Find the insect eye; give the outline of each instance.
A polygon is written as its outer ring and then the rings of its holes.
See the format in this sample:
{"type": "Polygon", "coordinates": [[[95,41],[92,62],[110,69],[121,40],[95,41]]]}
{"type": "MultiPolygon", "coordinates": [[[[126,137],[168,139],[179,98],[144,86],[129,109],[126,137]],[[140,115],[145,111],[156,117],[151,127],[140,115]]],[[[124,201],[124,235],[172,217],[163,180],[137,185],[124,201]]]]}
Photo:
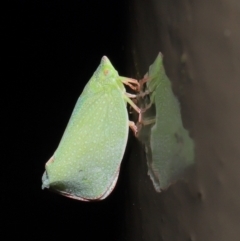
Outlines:
{"type": "Polygon", "coordinates": [[[104,75],[108,75],[109,74],[109,70],[107,69],[105,70],[104,71],[104,75]]]}

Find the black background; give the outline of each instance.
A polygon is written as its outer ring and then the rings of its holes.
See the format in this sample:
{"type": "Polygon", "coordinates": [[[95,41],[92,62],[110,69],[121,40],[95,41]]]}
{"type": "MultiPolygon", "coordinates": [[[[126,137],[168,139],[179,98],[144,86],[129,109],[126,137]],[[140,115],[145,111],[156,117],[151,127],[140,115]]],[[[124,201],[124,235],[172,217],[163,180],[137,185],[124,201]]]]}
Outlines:
{"type": "MultiPolygon", "coordinates": [[[[72,200],[50,192],[46,190],[41,190],[41,178],[44,171],[45,162],[51,157],[60,140],[76,101],[86,84],[99,64],[103,55],[107,55],[121,75],[127,75],[124,62],[125,58],[124,46],[127,39],[127,20],[126,3],[122,1],[62,1],[58,0],[52,1],[22,1],[10,2],[2,8],[3,32],[3,56],[4,60],[2,82],[3,107],[7,109],[7,113],[2,115],[4,122],[2,130],[8,134],[3,137],[3,154],[1,176],[1,191],[2,207],[1,218],[4,224],[1,229],[4,240],[24,238],[28,240],[44,240],[64,238],[79,240],[91,240],[95,239],[112,240],[120,240],[124,232],[123,222],[124,218],[124,182],[121,174],[115,190],[106,200],[100,202],[88,203],[72,200]]],[[[124,169],[125,161],[120,172],[124,169]]]]}

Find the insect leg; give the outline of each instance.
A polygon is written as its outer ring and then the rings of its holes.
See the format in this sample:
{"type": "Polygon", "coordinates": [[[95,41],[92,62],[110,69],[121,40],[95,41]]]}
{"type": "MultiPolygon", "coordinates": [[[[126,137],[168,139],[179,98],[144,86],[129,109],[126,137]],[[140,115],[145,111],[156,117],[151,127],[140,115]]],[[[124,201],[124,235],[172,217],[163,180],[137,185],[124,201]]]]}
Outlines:
{"type": "Polygon", "coordinates": [[[139,82],[135,79],[124,77],[120,77],[121,82],[126,85],[130,87],[132,89],[136,91],[139,91],[140,90],[140,86],[139,82]]]}
{"type": "MultiPolygon", "coordinates": [[[[144,79],[139,80],[140,88],[140,92],[143,88],[143,85],[148,82],[149,82],[151,78],[147,75],[149,74],[145,74],[143,78],[144,79]]],[[[146,92],[142,92],[144,95],[141,97],[143,97],[147,94],[144,94],[146,92]]],[[[145,91],[147,92],[149,91],[145,91]]]]}
{"type": "Polygon", "coordinates": [[[131,128],[135,135],[136,136],[138,131],[137,127],[133,121],[129,121],[129,127],[131,128]]]}
{"type": "Polygon", "coordinates": [[[154,117],[149,117],[151,118],[146,118],[143,120],[142,120],[141,124],[147,126],[147,125],[151,125],[156,123],[156,118],[154,117]]]}
{"type": "Polygon", "coordinates": [[[137,99],[142,98],[143,98],[147,95],[151,96],[150,97],[150,103],[148,104],[143,108],[141,108],[142,112],[142,113],[149,109],[155,101],[155,91],[158,85],[158,81],[154,81],[155,79],[148,76],[148,74],[144,74],[146,75],[142,78],[144,79],[139,80],[140,88],[140,94],[139,92],[136,96],[137,99]],[[151,85],[151,87],[146,85],[146,84],[148,81],[151,85]],[[150,88],[151,89],[143,90],[145,84],[145,89],[148,88],[150,88]]]}
{"type": "Polygon", "coordinates": [[[141,114],[142,112],[140,108],[130,99],[132,97],[128,98],[130,97],[128,96],[132,94],[125,93],[123,97],[126,101],[126,102],[130,104],[131,107],[135,110],[136,110],[136,111],[139,115],[138,122],[140,122],[142,118],[141,114]]]}
{"type": "Polygon", "coordinates": [[[155,91],[153,92],[149,92],[153,94],[151,94],[150,103],[145,106],[141,111],[142,111],[142,113],[149,109],[155,101],[155,93],[156,95],[155,91]]]}

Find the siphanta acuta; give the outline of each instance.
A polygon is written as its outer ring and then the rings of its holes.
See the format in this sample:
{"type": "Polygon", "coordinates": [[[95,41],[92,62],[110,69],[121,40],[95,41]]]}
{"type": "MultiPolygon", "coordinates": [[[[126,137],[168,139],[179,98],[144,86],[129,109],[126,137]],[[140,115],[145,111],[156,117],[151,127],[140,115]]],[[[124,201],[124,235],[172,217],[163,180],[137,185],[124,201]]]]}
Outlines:
{"type": "Polygon", "coordinates": [[[153,64],[149,67],[149,71],[141,82],[140,80],[141,92],[139,95],[139,103],[143,111],[142,118],[142,123],[139,123],[142,128],[138,133],[138,137],[145,145],[148,169],[148,173],[153,183],[155,190],[158,192],[165,189],[184,176],[185,170],[194,164],[194,145],[193,141],[190,137],[188,131],[184,128],[181,115],[180,105],[172,90],[172,86],[170,81],[165,72],[163,62],[163,58],[161,53],[159,53],[153,64]]]}
{"type": "Polygon", "coordinates": [[[59,145],[53,155],[45,166],[46,170],[43,175],[42,180],[42,188],[49,188],[67,197],[84,201],[92,201],[101,200],[107,197],[112,191],[117,181],[121,162],[126,146],[129,129],[129,125],[136,133],[136,127],[134,123],[129,121],[126,106],[127,102],[140,114],[140,109],[130,100],[136,96],[126,93],[124,84],[128,85],[133,89],[139,86],[137,80],[119,76],[117,72],[107,57],[103,56],[99,66],[85,87],[77,102],[59,145]]]}

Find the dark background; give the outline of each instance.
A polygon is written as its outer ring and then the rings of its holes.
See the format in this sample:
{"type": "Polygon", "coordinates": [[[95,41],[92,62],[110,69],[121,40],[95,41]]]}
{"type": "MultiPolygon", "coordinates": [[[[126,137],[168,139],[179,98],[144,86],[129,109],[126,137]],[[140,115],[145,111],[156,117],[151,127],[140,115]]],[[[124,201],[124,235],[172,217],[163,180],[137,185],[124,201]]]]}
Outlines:
{"type": "Polygon", "coordinates": [[[3,116],[5,123],[2,128],[6,134],[3,138],[3,151],[7,153],[2,160],[1,189],[2,209],[1,216],[4,224],[1,228],[4,240],[24,238],[31,240],[46,240],[51,239],[56,240],[61,237],[74,238],[78,240],[92,240],[97,238],[107,240],[119,240],[123,230],[122,223],[124,216],[124,185],[121,174],[116,188],[110,197],[103,201],[94,203],[88,203],[72,200],[50,192],[46,190],[41,190],[41,178],[44,171],[45,162],[51,157],[58,144],[69,119],[74,106],[85,85],[99,64],[102,56],[107,55],[120,74],[127,75],[125,67],[125,46],[127,22],[126,17],[126,7],[124,1],[58,1],[21,1],[11,2],[8,6],[4,6],[2,15],[3,25],[3,46],[4,55],[2,96],[4,96],[3,106],[8,110],[3,116]]]}

